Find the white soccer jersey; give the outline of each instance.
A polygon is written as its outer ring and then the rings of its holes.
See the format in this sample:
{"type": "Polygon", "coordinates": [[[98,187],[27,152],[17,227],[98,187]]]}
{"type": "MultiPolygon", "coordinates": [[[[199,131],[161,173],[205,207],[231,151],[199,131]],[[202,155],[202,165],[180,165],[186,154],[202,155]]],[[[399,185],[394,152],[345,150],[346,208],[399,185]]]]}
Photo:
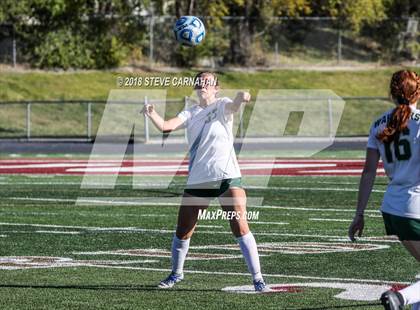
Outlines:
{"type": "Polygon", "coordinates": [[[225,179],[241,177],[241,174],[233,145],[234,139],[232,131],[233,123],[233,113],[225,113],[225,105],[233,100],[226,97],[219,98],[212,104],[204,108],[195,105],[180,112],[177,116],[183,120],[186,129],[190,152],[189,157],[189,174],[187,184],[197,184],[225,179]]]}
{"type": "Polygon", "coordinates": [[[407,130],[401,133],[398,140],[391,143],[382,143],[376,138],[377,134],[383,131],[392,112],[392,109],[388,111],[372,124],[367,147],[369,148],[378,149],[383,162],[385,171],[390,180],[383,201],[381,211],[398,216],[420,219],[420,110],[412,108],[412,113],[408,125],[407,130]]]}

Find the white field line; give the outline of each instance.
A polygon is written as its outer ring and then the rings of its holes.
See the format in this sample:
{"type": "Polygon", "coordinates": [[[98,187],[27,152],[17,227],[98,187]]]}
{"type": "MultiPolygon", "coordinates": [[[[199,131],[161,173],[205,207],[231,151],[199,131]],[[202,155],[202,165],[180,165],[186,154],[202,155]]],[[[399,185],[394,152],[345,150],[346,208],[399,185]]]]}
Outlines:
{"type": "Polygon", "coordinates": [[[4,234],[0,235],[0,238],[4,238],[8,236],[6,235],[2,235],[4,234]]]}
{"type": "Polygon", "coordinates": [[[383,218],[383,216],[381,215],[367,215],[367,217],[372,218],[383,218]]]}
{"type": "Polygon", "coordinates": [[[352,219],[341,219],[325,218],[309,218],[310,221],[315,221],[332,222],[352,222],[352,219]]]}
{"type": "MultiPolygon", "coordinates": [[[[398,282],[386,280],[361,279],[353,278],[322,277],[318,277],[298,275],[274,274],[264,274],[264,277],[281,278],[303,279],[310,280],[338,281],[350,282],[365,283],[391,284],[404,284],[402,285],[410,284],[410,282],[398,282]]],[[[249,273],[229,272],[208,271],[192,270],[184,270],[184,273],[193,274],[221,275],[228,276],[244,276],[249,277],[249,273]]],[[[106,266],[95,265],[95,267],[106,268],[131,269],[130,270],[154,271],[161,272],[170,272],[171,269],[152,268],[144,267],[132,267],[114,266],[110,267],[106,266]]]]}
{"type": "MultiPolygon", "coordinates": [[[[170,200],[174,201],[174,198],[161,198],[153,197],[154,199],[167,200],[162,202],[142,201],[129,201],[125,200],[121,201],[115,200],[111,196],[107,202],[103,197],[99,197],[102,199],[90,199],[86,197],[84,198],[71,199],[51,198],[11,197],[7,197],[6,199],[16,200],[39,201],[64,202],[76,202],[76,204],[93,203],[103,203],[123,205],[134,205],[141,206],[139,205],[162,206],[179,206],[180,202],[165,202],[170,200]]],[[[248,205],[247,208],[274,209],[290,210],[305,211],[320,211],[343,212],[355,212],[355,209],[345,209],[323,208],[317,208],[295,207],[271,206],[266,206],[248,205]]],[[[365,213],[378,213],[380,210],[366,210],[365,213]]]]}
{"type": "MultiPolygon", "coordinates": [[[[64,185],[66,186],[71,185],[75,185],[80,186],[82,183],[82,181],[78,182],[37,182],[15,182],[11,180],[12,181],[6,182],[4,181],[0,182],[0,185],[64,185]]],[[[131,183],[133,182],[127,183],[117,182],[116,185],[119,186],[125,186],[142,187],[155,188],[168,189],[168,182],[166,183],[131,183]]],[[[90,182],[89,185],[94,186],[100,186],[104,184],[102,183],[96,183],[90,182]]],[[[171,183],[171,186],[182,186],[185,184],[177,184],[171,183]]]]}
{"type": "Polygon", "coordinates": [[[196,227],[203,228],[223,228],[223,226],[219,225],[205,225],[200,224],[196,225],[196,227]]]}
{"type": "MultiPolygon", "coordinates": [[[[83,252],[74,252],[71,254],[78,255],[107,255],[111,256],[112,255],[123,256],[136,257],[140,256],[151,257],[167,258],[171,258],[171,251],[164,250],[160,249],[149,249],[141,253],[137,253],[118,251],[105,251],[83,252]],[[155,251],[158,250],[158,252],[155,251]]],[[[195,252],[190,252],[186,260],[221,260],[236,259],[240,259],[243,257],[240,253],[239,255],[235,254],[218,254],[195,252]],[[204,254],[208,257],[199,257],[204,254]]],[[[263,254],[259,256],[270,256],[263,254]]]]}
{"type": "MultiPolygon", "coordinates": [[[[101,197],[101,199],[97,198],[91,199],[86,198],[70,199],[55,198],[23,197],[7,197],[7,199],[22,201],[32,201],[55,202],[72,202],[77,204],[75,205],[94,204],[129,205],[137,206],[146,205],[174,206],[179,206],[180,203],[172,202],[163,202],[155,203],[147,201],[118,201],[111,197],[107,198],[101,197]]],[[[154,199],[158,199],[155,196],[154,199]]],[[[173,198],[170,200],[174,200],[173,198]]],[[[163,198],[158,198],[161,199],[163,198]]]]}
{"type": "Polygon", "coordinates": [[[72,201],[77,205],[97,205],[97,204],[101,205],[105,204],[107,205],[130,206],[146,206],[150,205],[167,206],[179,206],[182,198],[175,198],[177,197],[166,199],[159,198],[157,197],[153,197],[154,200],[159,199],[161,202],[153,202],[144,198],[137,198],[133,201],[125,200],[116,200],[112,197],[106,198],[95,198],[91,199],[91,198],[82,197],[72,201]],[[180,202],[172,202],[177,199],[180,202]]]}
{"type": "MultiPolygon", "coordinates": [[[[132,227],[103,227],[81,226],[60,225],[46,224],[18,223],[0,222],[0,226],[21,226],[36,227],[53,228],[57,228],[80,229],[95,232],[120,232],[143,233],[148,233],[173,234],[176,230],[158,229],[151,229],[132,227]]],[[[338,236],[328,235],[306,234],[287,233],[265,232],[253,232],[254,235],[268,236],[289,237],[303,237],[325,239],[341,239],[347,239],[347,235],[338,236]]],[[[199,230],[195,233],[202,234],[215,234],[230,235],[233,234],[229,231],[199,231],[199,230]]],[[[372,239],[364,238],[367,240],[372,241],[372,239]]],[[[384,236],[375,236],[378,238],[384,236]]]]}
{"type": "Polygon", "coordinates": [[[30,201],[35,201],[54,202],[74,202],[76,201],[75,199],[71,199],[53,198],[38,198],[32,197],[34,198],[28,197],[7,197],[7,199],[15,200],[30,201]]]}
{"type": "Polygon", "coordinates": [[[1,211],[0,209],[0,214],[4,215],[25,216],[31,215],[36,216],[61,216],[64,214],[68,215],[69,213],[73,216],[94,217],[108,217],[112,218],[117,217],[173,217],[176,215],[162,214],[145,214],[123,213],[119,213],[105,214],[98,212],[94,212],[72,211],[63,211],[62,213],[54,212],[27,212],[23,211],[19,212],[11,211],[1,211]]]}
{"type": "Polygon", "coordinates": [[[255,224],[268,225],[288,225],[291,223],[285,222],[272,222],[256,221],[250,221],[247,223],[251,224],[255,224]]]}
{"type": "MultiPolygon", "coordinates": [[[[296,207],[276,206],[267,206],[263,205],[265,206],[246,206],[249,208],[271,209],[295,210],[298,211],[311,211],[332,212],[351,212],[355,213],[355,209],[347,209],[327,208],[316,208],[300,207],[296,207]]],[[[365,210],[365,213],[377,213],[380,211],[378,210],[365,210]]]]}
{"type": "MultiPolygon", "coordinates": [[[[343,219],[325,218],[309,218],[310,221],[316,221],[333,222],[352,222],[352,219],[343,219]]],[[[367,215],[367,217],[374,218],[382,218],[382,215],[375,216],[373,215],[367,215]]]]}
{"type": "MultiPolygon", "coordinates": [[[[263,186],[246,186],[243,188],[248,189],[254,189],[275,190],[296,191],[332,191],[353,192],[358,192],[357,188],[352,189],[350,188],[328,187],[320,188],[322,187],[275,187],[269,186],[271,187],[263,186]]],[[[372,192],[385,193],[385,190],[381,190],[373,189],[372,192]]]]}
{"type": "Polygon", "coordinates": [[[34,232],[39,233],[56,234],[67,234],[74,235],[79,234],[82,232],[74,231],[50,231],[42,230],[38,230],[34,232]]]}
{"type": "MultiPolygon", "coordinates": [[[[18,177],[25,177],[29,179],[35,179],[44,178],[51,179],[56,177],[56,175],[54,174],[20,174],[18,177]]],[[[9,176],[10,179],[14,178],[17,176],[11,175],[13,176],[9,176]]]]}
{"type": "MultiPolygon", "coordinates": [[[[99,204],[101,203],[119,205],[135,205],[139,206],[143,205],[158,206],[178,206],[181,204],[179,202],[169,202],[171,200],[173,201],[175,198],[160,198],[158,199],[169,201],[167,202],[163,201],[162,202],[142,201],[129,201],[125,200],[121,201],[115,200],[111,196],[108,201],[104,199],[106,198],[96,199],[83,198],[73,199],[47,198],[16,197],[7,197],[6,199],[16,200],[31,201],[61,202],[76,202],[76,204],[96,203],[99,204]]],[[[266,205],[262,206],[252,205],[248,205],[247,208],[272,209],[294,210],[299,211],[310,211],[333,212],[355,212],[355,209],[322,208],[295,207],[279,206],[266,205]]],[[[379,209],[377,210],[365,210],[365,213],[379,213],[379,209]]]]}
{"type": "MultiPolygon", "coordinates": [[[[385,243],[400,243],[400,241],[398,239],[394,240],[390,240],[382,239],[384,240],[378,239],[376,238],[378,237],[362,237],[360,238],[356,237],[356,240],[359,242],[366,242],[385,243]]],[[[342,238],[332,239],[328,241],[339,242],[348,242],[349,240],[348,236],[347,238],[342,238]]]]}

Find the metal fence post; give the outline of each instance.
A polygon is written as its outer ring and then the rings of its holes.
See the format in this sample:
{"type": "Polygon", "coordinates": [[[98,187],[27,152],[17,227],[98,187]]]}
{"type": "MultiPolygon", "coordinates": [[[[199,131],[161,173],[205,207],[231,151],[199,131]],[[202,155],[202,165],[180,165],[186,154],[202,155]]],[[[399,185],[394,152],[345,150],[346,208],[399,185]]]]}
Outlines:
{"type": "Polygon", "coordinates": [[[12,26],[13,28],[12,33],[13,31],[12,44],[12,58],[13,68],[17,67],[16,66],[16,53],[17,55],[16,48],[16,38],[14,26],[12,26]]]}
{"type": "MultiPolygon", "coordinates": [[[[184,99],[184,109],[185,111],[188,107],[188,96],[185,96],[184,99]]],[[[188,144],[188,139],[187,130],[188,129],[184,128],[184,134],[185,140],[188,144]]]]}
{"type": "MultiPolygon", "coordinates": [[[[145,143],[149,142],[149,125],[148,118],[146,114],[144,114],[144,133],[145,143]]],[[[148,103],[148,98],[146,95],[144,98],[144,105],[145,107],[148,103]]]]}
{"type": "Polygon", "coordinates": [[[26,107],[26,134],[28,141],[31,137],[31,103],[29,102],[26,107]]]}
{"type": "Polygon", "coordinates": [[[154,20],[154,10],[152,5],[151,10],[151,12],[149,28],[149,58],[150,66],[152,66],[154,61],[154,20]]]}
{"type": "Polygon", "coordinates": [[[91,140],[91,136],[92,122],[92,114],[91,107],[92,103],[90,101],[87,105],[87,139],[90,140],[91,140]]]}
{"type": "Polygon", "coordinates": [[[340,28],[338,31],[338,36],[337,41],[338,39],[337,46],[337,63],[340,64],[341,64],[342,58],[342,32],[340,28]]]}
{"type": "Polygon", "coordinates": [[[333,126],[332,121],[333,123],[332,116],[332,102],[331,98],[328,98],[328,117],[329,133],[329,137],[332,138],[333,138],[333,126]]]}
{"type": "Polygon", "coordinates": [[[240,138],[244,138],[243,122],[244,106],[246,105],[241,105],[240,110],[240,115],[239,132],[240,138]]]}

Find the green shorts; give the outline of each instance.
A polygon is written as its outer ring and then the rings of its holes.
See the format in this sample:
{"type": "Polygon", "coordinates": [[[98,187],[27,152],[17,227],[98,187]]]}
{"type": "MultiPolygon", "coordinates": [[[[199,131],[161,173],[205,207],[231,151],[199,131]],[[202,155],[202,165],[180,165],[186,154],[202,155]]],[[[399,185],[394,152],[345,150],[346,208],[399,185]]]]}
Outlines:
{"type": "Polygon", "coordinates": [[[234,178],[230,179],[223,179],[223,180],[204,183],[198,184],[188,185],[184,192],[192,196],[206,198],[213,198],[220,197],[224,193],[231,187],[238,187],[242,189],[241,178],[234,178]]]}
{"type": "Polygon", "coordinates": [[[398,216],[383,212],[382,214],[383,216],[385,227],[387,235],[394,235],[398,236],[399,240],[402,241],[406,240],[409,241],[411,240],[420,241],[420,219],[415,219],[403,217],[398,216]]]}

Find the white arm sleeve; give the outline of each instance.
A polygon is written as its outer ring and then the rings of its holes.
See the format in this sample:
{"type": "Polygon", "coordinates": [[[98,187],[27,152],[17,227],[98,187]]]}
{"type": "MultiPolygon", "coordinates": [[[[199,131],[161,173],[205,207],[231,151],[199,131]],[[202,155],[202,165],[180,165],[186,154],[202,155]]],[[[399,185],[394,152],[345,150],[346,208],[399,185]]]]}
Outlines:
{"type": "Polygon", "coordinates": [[[221,104],[220,102],[220,107],[221,115],[223,116],[222,119],[226,122],[230,121],[233,113],[229,111],[226,109],[226,105],[231,103],[233,102],[230,98],[226,97],[223,97],[222,100],[221,104]]]}
{"type": "Polygon", "coordinates": [[[181,119],[183,122],[182,126],[179,127],[181,128],[185,128],[187,126],[187,122],[190,120],[191,116],[191,111],[190,113],[189,109],[186,109],[177,114],[177,117],[181,119]]]}

